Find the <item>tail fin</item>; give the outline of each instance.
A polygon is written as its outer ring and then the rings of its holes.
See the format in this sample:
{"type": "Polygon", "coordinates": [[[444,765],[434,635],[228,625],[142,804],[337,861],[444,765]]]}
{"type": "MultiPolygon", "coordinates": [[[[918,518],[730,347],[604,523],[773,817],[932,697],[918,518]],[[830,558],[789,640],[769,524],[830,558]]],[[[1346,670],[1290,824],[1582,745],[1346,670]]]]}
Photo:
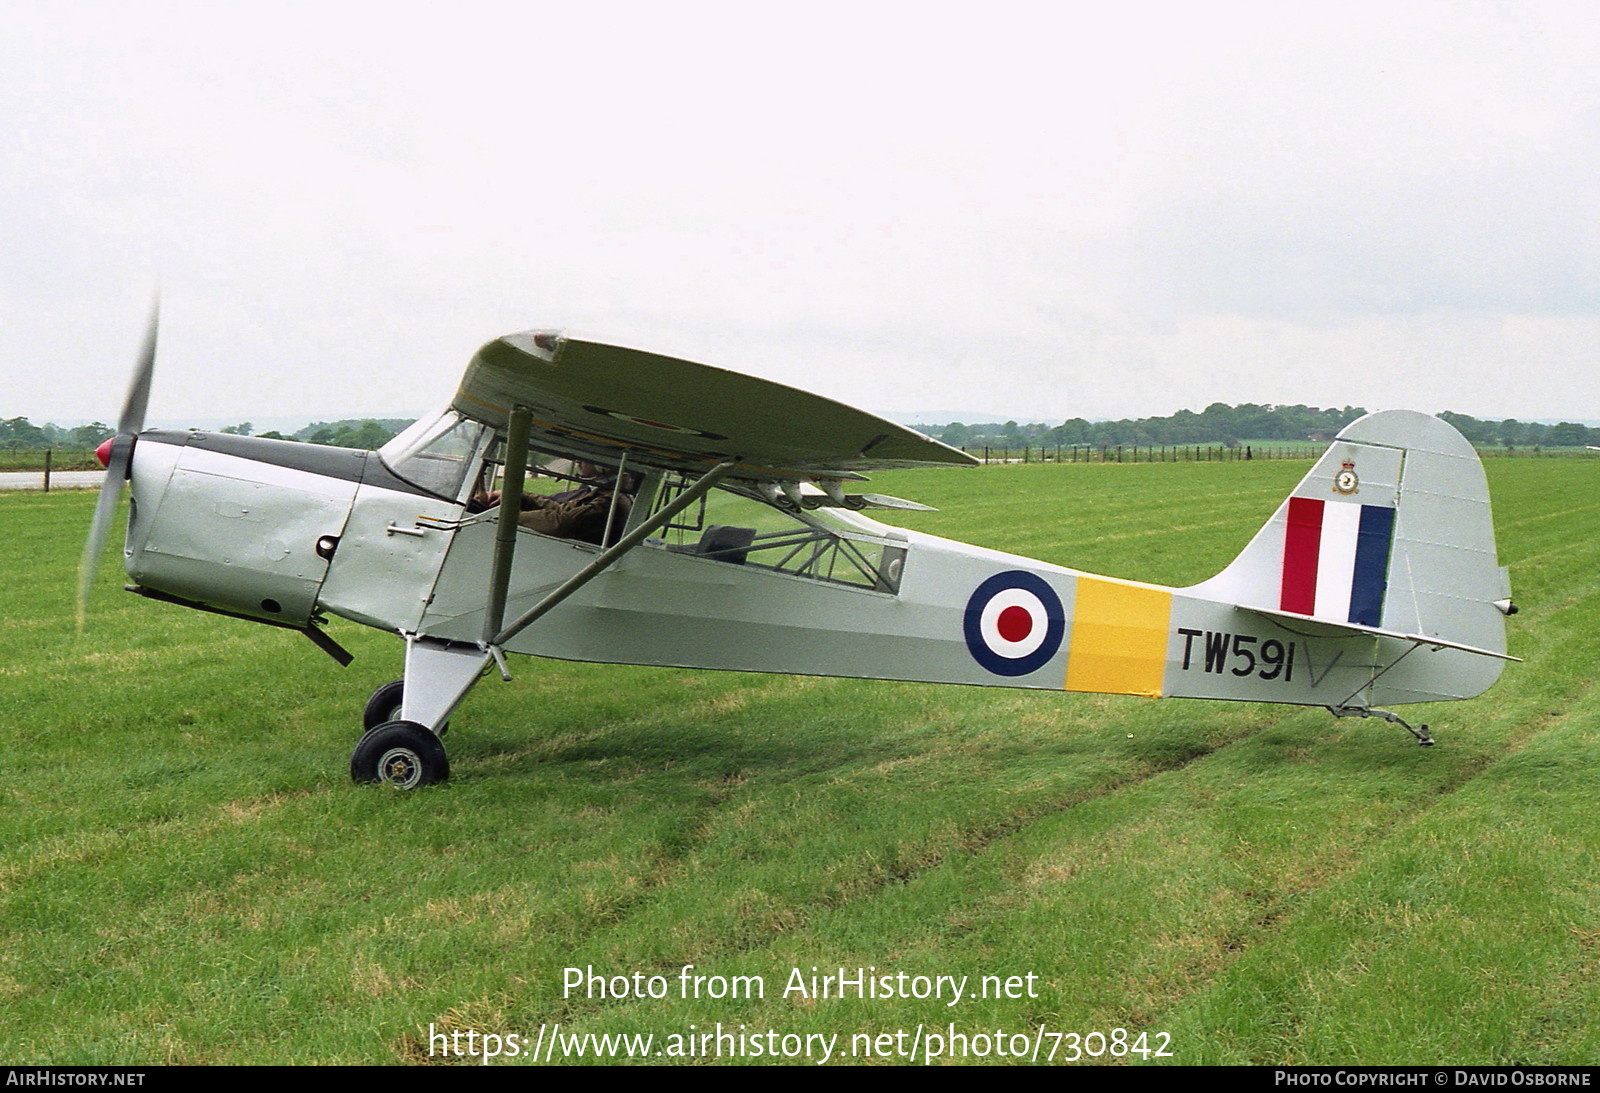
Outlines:
{"type": "Polygon", "coordinates": [[[1497,561],[1486,477],[1473,447],[1452,427],[1434,416],[1396,409],[1367,415],[1343,429],[1324,455],[1235,560],[1222,573],[1188,590],[1191,594],[1270,612],[1307,616],[1346,626],[1424,636],[1486,652],[1505,653],[1504,614],[1510,610],[1508,577],[1497,561]]]}

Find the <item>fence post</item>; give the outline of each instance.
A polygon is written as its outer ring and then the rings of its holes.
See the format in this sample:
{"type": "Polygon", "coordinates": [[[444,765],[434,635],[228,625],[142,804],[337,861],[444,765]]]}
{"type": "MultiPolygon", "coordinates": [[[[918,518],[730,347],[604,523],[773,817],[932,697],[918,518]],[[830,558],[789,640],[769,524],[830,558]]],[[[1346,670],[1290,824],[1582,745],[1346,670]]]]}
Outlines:
{"type": "Polygon", "coordinates": [[[50,488],[51,468],[52,450],[46,449],[44,455],[43,488],[43,492],[48,493],[50,488]]]}

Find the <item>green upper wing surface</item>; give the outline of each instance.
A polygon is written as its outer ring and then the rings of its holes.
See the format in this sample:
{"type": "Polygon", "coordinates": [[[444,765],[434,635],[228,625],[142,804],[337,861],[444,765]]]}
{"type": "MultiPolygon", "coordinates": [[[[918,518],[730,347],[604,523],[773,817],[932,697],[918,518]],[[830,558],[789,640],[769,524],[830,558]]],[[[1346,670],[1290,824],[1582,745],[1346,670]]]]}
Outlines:
{"type": "Polygon", "coordinates": [[[852,478],[861,472],[902,467],[975,464],[975,458],[905,427],[823,397],[763,379],[666,356],[564,336],[556,331],[532,331],[504,336],[484,346],[472,360],[452,404],[461,414],[503,427],[513,406],[525,406],[531,414],[530,444],[611,461],[626,450],[631,461],[691,469],[732,458],[740,461],[733,476],[747,479],[852,478]]]}

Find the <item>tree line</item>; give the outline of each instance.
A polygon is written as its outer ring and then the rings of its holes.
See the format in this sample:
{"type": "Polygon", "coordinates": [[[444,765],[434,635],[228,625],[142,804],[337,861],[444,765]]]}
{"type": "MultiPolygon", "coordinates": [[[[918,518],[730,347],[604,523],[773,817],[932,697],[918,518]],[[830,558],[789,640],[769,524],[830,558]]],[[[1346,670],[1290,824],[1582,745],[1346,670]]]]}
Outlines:
{"type": "MultiPolygon", "coordinates": [[[[275,430],[254,434],[252,422],[244,422],[221,429],[222,433],[238,435],[257,435],[271,439],[292,440],[315,444],[370,450],[380,447],[411,422],[403,419],[347,419],[334,422],[315,422],[287,436],[275,430]]],[[[115,433],[115,427],[99,421],[72,428],[64,428],[50,423],[35,425],[24,416],[0,420],[0,450],[91,450],[115,433]]]]}
{"type": "MultiPolygon", "coordinates": [[[[965,424],[960,422],[924,427],[924,431],[955,447],[1023,448],[1029,446],[1173,446],[1218,444],[1233,446],[1247,441],[1324,442],[1367,411],[1362,407],[1322,408],[1301,405],[1213,404],[1198,413],[1184,409],[1168,416],[1093,422],[1077,417],[1055,425],[1044,423],[965,424]]],[[[1553,425],[1507,419],[1496,422],[1445,410],[1439,416],[1457,428],[1471,442],[1478,446],[1517,448],[1600,445],[1600,429],[1569,421],[1553,425]]]]}
{"type": "MultiPolygon", "coordinates": [[[[1367,411],[1361,407],[1321,408],[1302,405],[1213,404],[1198,413],[1184,409],[1168,416],[1093,422],[1078,417],[1059,423],[950,424],[923,427],[926,432],[956,447],[1023,448],[1029,446],[1172,446],[1218,444],[1230,446],[1247,441],[1325,441],[1367,411]]],[[[1600,429],[1571,422],[1548,424],[1507,419],[1496,422],[1446,410],[1439,415],[1479,447],[1523,448],[1600,446],[1600,429]]],[[[377,449],[410,423],[404,419],[367,419],[312,423],[288,436],[270,429],[256,435],[249,421],[226,427],[220,432],[359,449],[377,449]]],[[[101,421],[67,429],[50,423],[35,425],[24,416],[0,420],[0,450],[92,450],[116,430],[101,421]]]]}

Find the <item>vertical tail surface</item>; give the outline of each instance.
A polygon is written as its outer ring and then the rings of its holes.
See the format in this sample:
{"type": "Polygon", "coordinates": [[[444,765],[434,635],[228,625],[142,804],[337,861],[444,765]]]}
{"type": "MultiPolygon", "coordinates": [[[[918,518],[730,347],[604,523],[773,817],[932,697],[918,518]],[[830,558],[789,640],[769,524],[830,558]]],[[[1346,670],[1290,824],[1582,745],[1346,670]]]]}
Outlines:
{"type": "Polygon", "coordinates": [[[1244,606],[1293,613],[1338,623],[1430,636],[1494,652],[1505,651],[1502,603],[1509,598],[1509,582],[1497,561],[1487,483],[1476,452],[1454,428],[1439,419],[1413,411],[1397,410],[1368,414],[1345,428],[1310,472],[1233,563],[1215,577],[1187,591],[1192,594],[1244,606]]]}

